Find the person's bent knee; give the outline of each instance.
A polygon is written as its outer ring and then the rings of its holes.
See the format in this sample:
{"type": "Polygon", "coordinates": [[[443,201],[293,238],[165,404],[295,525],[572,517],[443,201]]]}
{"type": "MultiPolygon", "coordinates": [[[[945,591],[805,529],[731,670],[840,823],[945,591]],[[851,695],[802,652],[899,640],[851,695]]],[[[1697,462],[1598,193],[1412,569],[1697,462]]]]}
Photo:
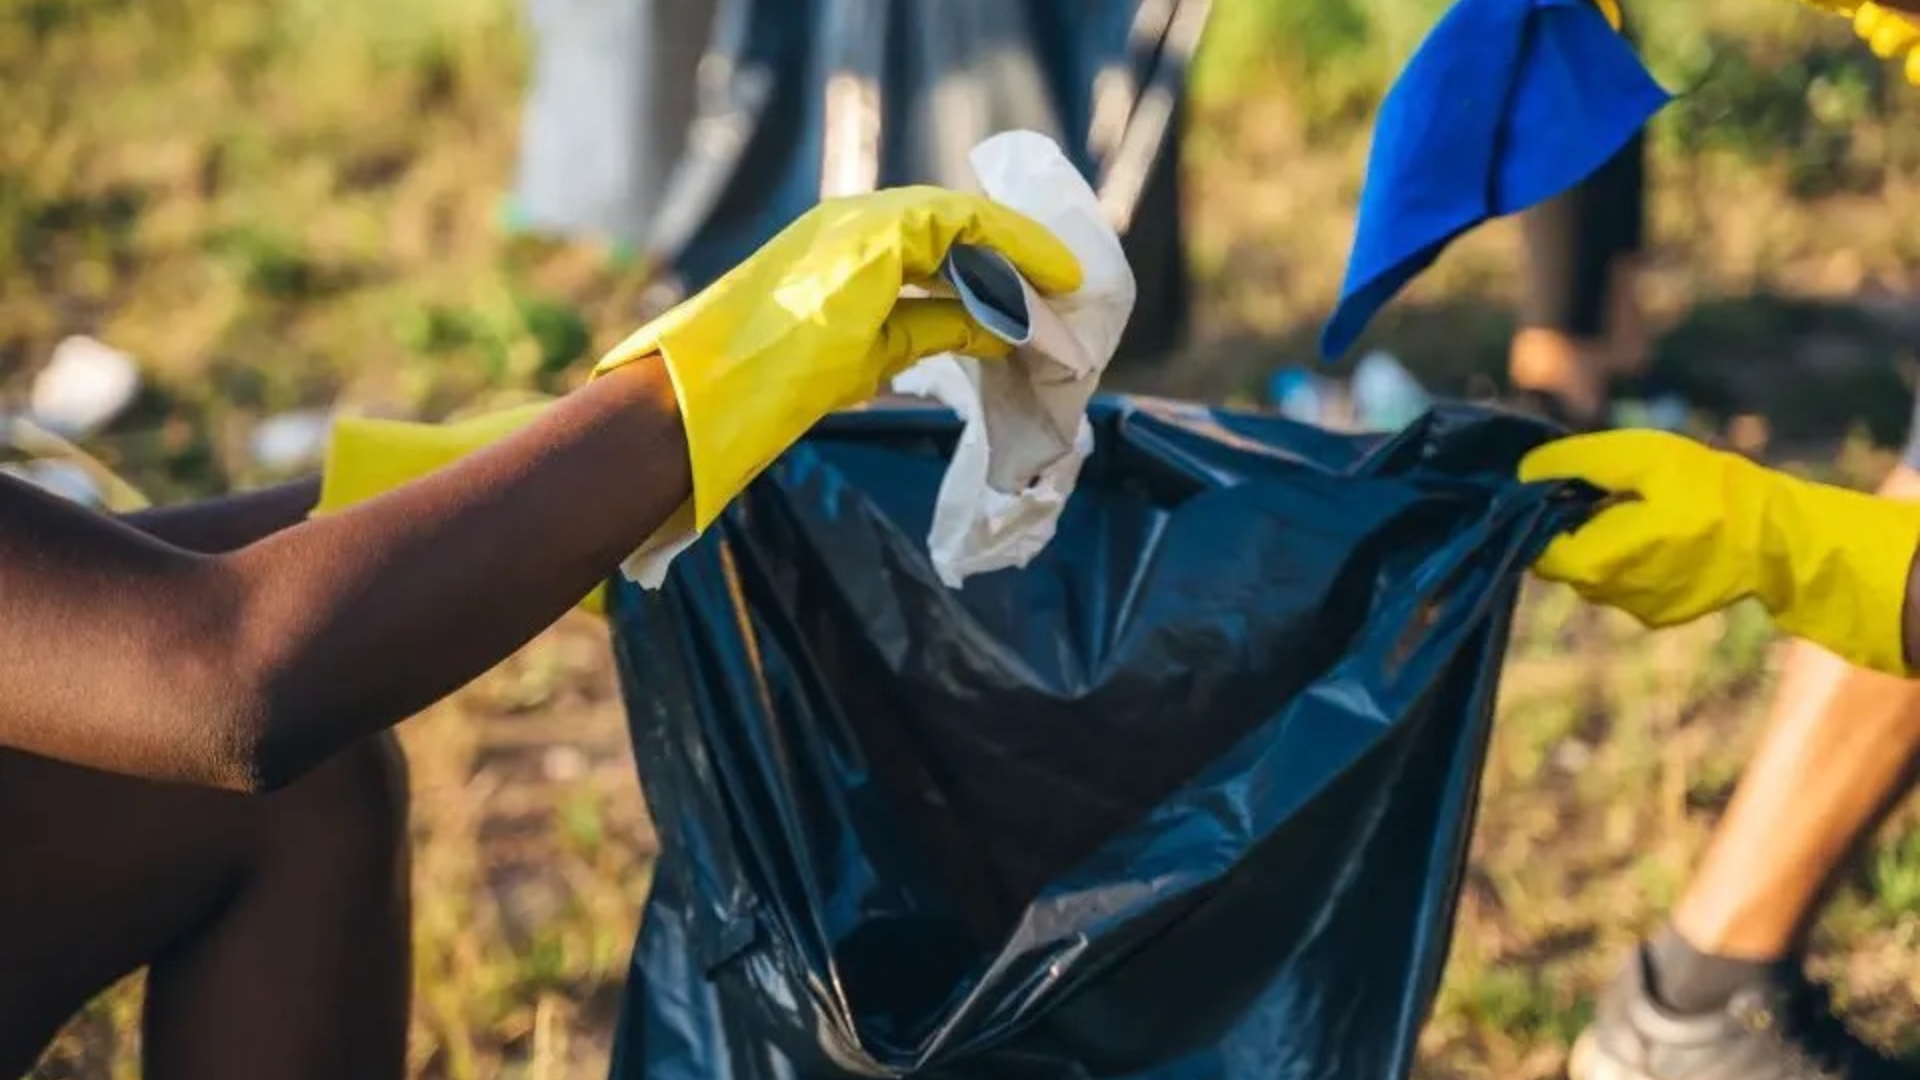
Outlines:
{"type": "Polygon", "coordinates": [[[276,829],[295,833],[339,855],[388,865],[404,852],[407,840],[409,791],[405,758],[397,738],[389,731],[354,742],[322,763],[274,796],[276,829]]]}
{"type": "Polygon", "coordinates": [[[407,824],[409,789],[406,760],[398,738],[388,730],[353,743],[311,773],[310,778],[335,794],[333,810],[356,828],[371,833],[404,835],[407,824]]]}

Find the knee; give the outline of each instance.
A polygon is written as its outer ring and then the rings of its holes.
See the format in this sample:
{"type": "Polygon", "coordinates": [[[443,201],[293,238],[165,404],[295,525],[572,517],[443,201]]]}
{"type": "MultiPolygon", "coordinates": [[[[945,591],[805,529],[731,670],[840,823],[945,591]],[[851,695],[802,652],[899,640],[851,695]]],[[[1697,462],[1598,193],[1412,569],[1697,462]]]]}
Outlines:
{"type": "Polygon", "coordinates": [[[281,828],[307,847],[307,856],[328,856],[341,870],[403,868],[408,834],[408,780],[404,753],[392,732],[383,732],[350,745],[272,798],[280,804],[281,828]]]}

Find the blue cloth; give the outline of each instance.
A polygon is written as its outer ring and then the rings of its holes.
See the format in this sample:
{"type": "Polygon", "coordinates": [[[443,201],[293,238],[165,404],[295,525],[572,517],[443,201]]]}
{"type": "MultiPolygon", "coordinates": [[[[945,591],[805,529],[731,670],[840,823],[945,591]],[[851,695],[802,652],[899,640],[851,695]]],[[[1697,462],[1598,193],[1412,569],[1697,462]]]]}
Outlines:
{"type": "Polygon", "coordinates": [[[1605,164],[1669,100],[1627,43],[1588,0],[1458,0],[1433,30],[1386,96],[1379,113],[1360,209],[1358,226],[1341,298],[1322,335],[1322,354],[1333,358],[1349,349],[1375,314],[1459,235],[1490,218],[1516,213],[1574,187],[1605,164]]]}

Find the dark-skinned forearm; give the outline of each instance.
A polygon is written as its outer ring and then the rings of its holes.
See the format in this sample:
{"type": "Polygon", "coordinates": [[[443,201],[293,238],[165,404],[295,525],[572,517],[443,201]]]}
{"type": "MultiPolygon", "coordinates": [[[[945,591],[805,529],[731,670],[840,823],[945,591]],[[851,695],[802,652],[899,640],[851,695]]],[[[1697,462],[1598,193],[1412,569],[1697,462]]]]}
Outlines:
{"type": "Polygon", "coordinates": [[[320,489],[318,477],[310,477],[260,490],[166,507],[160,507],[122,515],[121,520],[141,532],[187,551],[209,554],[229,553],[304,521],[317,503],[320,489]]]}
{"type": "Polygon", "coordinates": [[[250,630],[246,651],[260,670],[274,672],[272,744],[258,754],[272,783],[350,740],[399,720],[465,683],[558,618],[609,575],[690,493],[690,471],[671,386],[657,362],[617,371],[563,400],[535,426],[459,463],[365,505],[270,538],[235,555],[229,563],[251,601],[243,622],[250,630]],[[289,581],[280,576],[287,563],[298,563],[305,572],[289,581]]]}
{"type": "Polygon", "coordinates": [[[1903,645],[1907,667],[1910,673],[1920,673],[1920,551],[1916,551],[1914,565],[1909,571],[1904,604],[1902,610],[1903,645]]]}
{"type": "Polygon", "coordinates": [[[0,742],[19,749],[127,774],[247,789],[286,783],[343,745],[399,721],[480,673],[543,629],[601,581],[687,497],[690,482],[685,443],[669,381],[657,363],[643,362],[591,382],[527,428],[444,470],[357,507],[288,528],[228,555],[197,556],[136,533],[125,525],[14,487],[0,510],[0,675],[0,742]]]}

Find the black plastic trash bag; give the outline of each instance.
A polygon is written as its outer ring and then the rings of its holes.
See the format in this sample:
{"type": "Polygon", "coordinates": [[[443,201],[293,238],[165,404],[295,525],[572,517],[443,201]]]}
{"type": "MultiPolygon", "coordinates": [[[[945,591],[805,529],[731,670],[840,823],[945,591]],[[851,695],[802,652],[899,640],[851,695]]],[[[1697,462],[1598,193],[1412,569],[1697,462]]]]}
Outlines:
{"type": "Polygon", "coordinates": [[[610,4],[526,0],[534,45],[515,216],[538,231],[594,235],[630,248],[694,292],[738,264],[823,197],[919,182],[966,188],[975,185],[967,154],[975,143],[1002,130],[1024,127],[1053,137],[1099,193],[1139,280],[1138,300],[1119,355],[1155,358],[1179,345],[1189,317],[1177,162],[1189,67],[1210,12],[1211,0],[627,0],[610,4]]]}
{"type": "Polygon", "coordinates": [[[834,417],[775,465],[675,567],[663,592],[618,591],[615,635],[641,776],[664,845],[630,979],[613,1074],[634,1080],[760,1080],[796,1076],[1271,1078],[1405,1076],[1444,961],[1511,608],[1525,565],[1590,504],[1576,493],[1512,481],[1513,465],[1549,433],[1532,422],[1470,410],[1435,412],[1393,440],[1340,437],[1280,420],[1161,403],[1101,400],[1094,413],[1098,446],[1047,550],[1026,570],[985,575],[952,592],[938,583],[924,548],[935,494],[959,424],[938,409],[883,409],[834,417]]]}

